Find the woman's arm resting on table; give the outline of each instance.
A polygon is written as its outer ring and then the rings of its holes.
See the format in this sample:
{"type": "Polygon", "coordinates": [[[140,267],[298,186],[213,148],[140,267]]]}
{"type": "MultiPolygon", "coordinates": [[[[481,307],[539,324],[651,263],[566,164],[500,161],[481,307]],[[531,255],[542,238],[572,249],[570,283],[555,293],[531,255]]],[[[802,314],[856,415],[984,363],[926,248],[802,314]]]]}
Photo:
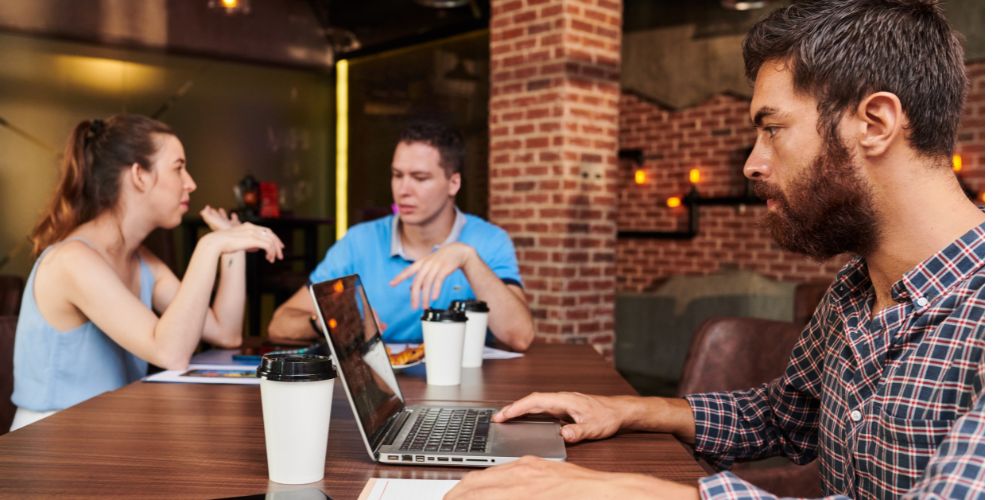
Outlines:
{"type": "Polygon", "coordinates": [[[81,243],[70,242],[61,251],[66,253],[54,263],[62,268],[52,270],[66,278],[65,299],[126,350],[158,366],[169,369],[180,369],[186,367],[193,352],[203,334],[220,254],[256,249],[266,251],[270,261],[281,256],[280,243],[274,236],[263,233],[260,227],[246,224],[220,232],[214,232],[202,238],[196,246],[183,281],[178,283],[177,278],[157,259],[153,260],[155,284],[153,294],[153,307],[163,312],[159,318],[134,295],[98,253],[81,243]]]}

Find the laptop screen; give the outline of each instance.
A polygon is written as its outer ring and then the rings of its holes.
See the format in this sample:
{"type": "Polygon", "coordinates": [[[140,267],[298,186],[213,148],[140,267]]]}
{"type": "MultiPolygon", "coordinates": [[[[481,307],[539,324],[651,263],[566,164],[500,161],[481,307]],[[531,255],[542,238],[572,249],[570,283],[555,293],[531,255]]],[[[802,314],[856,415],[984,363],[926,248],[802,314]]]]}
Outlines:
{"type": "Polygon", "coordinates": [[[405,404],[392,369],[390,361],[359,277],[352,275],[312,285],[312,289],[327,338],[336,354],[345,386],[371,449],[376,449],[375,438],[380,428],[396,413],[402,410],[405,404]]]}

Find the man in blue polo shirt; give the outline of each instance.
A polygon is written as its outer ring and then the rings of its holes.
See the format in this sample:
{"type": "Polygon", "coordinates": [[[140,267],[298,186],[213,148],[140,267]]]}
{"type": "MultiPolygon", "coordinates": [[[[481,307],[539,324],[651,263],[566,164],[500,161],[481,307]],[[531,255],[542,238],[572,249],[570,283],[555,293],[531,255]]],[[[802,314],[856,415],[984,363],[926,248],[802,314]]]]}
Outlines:
{"type": "MultiPolygon", "coordinates": [[[[354,226],[334,245],[310,276],[310,282],[315,283],[350,274],[359,274],[373,308],[383,324],[383,336],[389,342],[422,342],[420,316],[423,308],[447,308],[452,300],[473,298],[487,302],[490,309],[488,328],[498,340],[516,350],[525,350],[533,340],[534,329],[522,284],[512,241],[503,230],[473,215],[462,213],[455,205],[455,197],[461,186],[461,170],[465,152],[462,138],[456,131],[437,121],[422,120],[410,123],[401,133],[392,161],[392,191],[398,214],[354,226]]],[[[267,332],[272,340],[312,338],[315,334],[310,322],[315,314],[308,289],[304,287],[276,310],[267,332]]]]}

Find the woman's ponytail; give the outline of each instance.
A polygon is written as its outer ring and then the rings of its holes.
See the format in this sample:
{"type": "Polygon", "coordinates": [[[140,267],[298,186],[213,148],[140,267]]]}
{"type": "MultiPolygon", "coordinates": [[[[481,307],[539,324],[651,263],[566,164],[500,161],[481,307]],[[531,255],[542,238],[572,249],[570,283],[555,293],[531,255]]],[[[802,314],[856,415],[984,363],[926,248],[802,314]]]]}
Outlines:
{"type": "Polygon", "coordinates": [[[83,121],[76,125],[67,141],[61,167],[61,176],[47,210],[32,232],[33,251],[36,256],[50,245],[63,239],[78,226],[92,219],[102,211],[113,206],[118,197],[121,171],[134,163],[138,163],[144,168],[150,168],[149,159],[156,150],[152,135],[156,133],[173,135],[172,129],[157,120],[137,115],[117,115],[105,120],[97,119],[83,121]]]}

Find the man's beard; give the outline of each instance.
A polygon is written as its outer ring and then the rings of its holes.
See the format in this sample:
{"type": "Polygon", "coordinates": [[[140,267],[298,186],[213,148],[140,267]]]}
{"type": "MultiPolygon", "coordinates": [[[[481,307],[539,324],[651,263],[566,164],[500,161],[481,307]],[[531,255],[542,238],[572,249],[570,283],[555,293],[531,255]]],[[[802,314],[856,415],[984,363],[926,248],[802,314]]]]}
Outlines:
{"type": "Polygon", "coordinates": [[[754,190],[758,197],[775,201],[778,205],[777,210],[768,211],[762,222],[779,245],[787,250],[803,254],[818,260],[825,260],[842,253],[848,252],[867,256],[877,244],[879,233],[871,188],[858,176],[858,168],[852,161],[849,152],[839,138],[833,137],[825,140],[825,148],[813,161],[810,167],[789,183],[786,196],[778,187],[761,181],[754,181],[754,190]]]}

